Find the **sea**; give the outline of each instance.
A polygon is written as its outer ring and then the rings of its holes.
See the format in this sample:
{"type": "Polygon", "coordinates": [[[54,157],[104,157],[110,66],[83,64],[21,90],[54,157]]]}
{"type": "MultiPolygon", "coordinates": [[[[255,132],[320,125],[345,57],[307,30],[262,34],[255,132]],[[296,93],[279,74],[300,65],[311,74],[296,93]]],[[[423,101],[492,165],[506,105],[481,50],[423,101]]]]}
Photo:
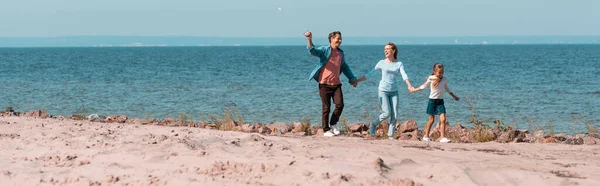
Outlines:
{"type": "MultiPolygon", "coordinates": [[[[130,118],[169,118],[180,119],[184,114],[187,120],[198,122],[213,116],[221,119],[228,109],[247,123],[296,122],[309,121],[314,125],[320,125],[321,105],[317,82],[309,79],[310,73],[318,62],[318,58],[310,55],[305,46],[205,46],[201,47],[56,47],[34,48],[0,48],[0,111],[9,106],[18,111],[43,109],[51,115],[126,115],[130,118]]],[[[558,133],[587,132],[587,126],[600,127],[600,45],[564,45],[399,45],[399,57],[412,84],[419,87],[431,73],[433,64],[438,62],[444,64],[449,87],[461,100],[455,101],[446,93],[445,100],[448,122],[453,125],[473,126],[472,120],[479,120],[492,127],[499,122],[521,129],[543,128],[558,133]]],[[[341,77],[345,106],[342,117],[348,124],[367,122],[381,113],[377,96],[377,88],[381,76],[380,72],[353,88],[345,76],[341,77]]],[[[399,78],[399,123],[414,118],[421,127],[427,122],[426,105],[430,89],[414,93],[408,93],[406,84],[399,78]]],[[[378,61],[384,58],[383,45],[342,45],[346,57],[346,61],[356,76],[360,77],[372,69],[378,61]]]]}

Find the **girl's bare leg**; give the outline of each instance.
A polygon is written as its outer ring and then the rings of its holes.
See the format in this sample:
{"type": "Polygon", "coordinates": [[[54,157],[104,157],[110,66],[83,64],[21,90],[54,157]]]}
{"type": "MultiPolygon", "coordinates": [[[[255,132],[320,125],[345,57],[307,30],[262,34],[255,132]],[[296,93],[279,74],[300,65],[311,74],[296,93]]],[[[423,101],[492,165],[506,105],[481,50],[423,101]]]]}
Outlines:
{"type": "Polygon", "coordinates": [[[434,121],[435,115],[429,115],[429,120],[426,126],[425,131],[425,137],[429,138],[430,130],[434,121]]]}
{"type": "Polygon", "coordinates": [[[442,138],[446,137],[445,136],[446,120],[445,113],[441,113],[440,116],[440,129],[439,127],[440,133],[440,137],[442,138]]]}

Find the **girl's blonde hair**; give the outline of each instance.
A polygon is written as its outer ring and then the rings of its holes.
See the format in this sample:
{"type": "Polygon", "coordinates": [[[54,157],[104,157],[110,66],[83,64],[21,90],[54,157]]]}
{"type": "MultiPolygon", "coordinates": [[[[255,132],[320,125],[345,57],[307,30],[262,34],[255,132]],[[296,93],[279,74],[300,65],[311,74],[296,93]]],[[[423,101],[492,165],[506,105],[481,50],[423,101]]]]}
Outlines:
{"type": "Polygon", "coordinates": [[[433,87],[437,87],[439,83],[442,79],[443,78],[444,66],[440,63],[435,63],[433,66],[432,76],[433,75],[437,77],[437,79],[432,83],[433,87]]]}

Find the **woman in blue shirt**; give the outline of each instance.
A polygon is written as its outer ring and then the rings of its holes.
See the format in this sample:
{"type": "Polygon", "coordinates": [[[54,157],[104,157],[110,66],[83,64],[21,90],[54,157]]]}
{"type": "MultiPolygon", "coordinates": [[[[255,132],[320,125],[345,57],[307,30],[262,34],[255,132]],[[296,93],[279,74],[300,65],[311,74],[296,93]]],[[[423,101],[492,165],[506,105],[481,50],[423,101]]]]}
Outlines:
{"type": "Polygon", "coordinates": [[[381,106],[382,112],[379,117],[376,118],[369,123],[369,131],[371,136],[375,136],[375,127],[381,122],[389,118],[389,124],[390,122],[388,133],[389,139],[395,140],[394,135],[397,120],[398,100],[398,90],[397,79],[400,75],[404,81],[408,86],[409,91],[413,89],[413,87],[410,82],[406,73],[405,74],[403,63],[397,60],[398,51],[397,47],[394,43],[390,42],[385,45],[384,49],[385,59],[379,61],[371,71],[364,76],[358,79],[356,83],[366,80],[367,77],[371,77],[374,71],[378,70],[382,70],[382,77],[379,83],[378,92],[379,102],[381,106]]]}

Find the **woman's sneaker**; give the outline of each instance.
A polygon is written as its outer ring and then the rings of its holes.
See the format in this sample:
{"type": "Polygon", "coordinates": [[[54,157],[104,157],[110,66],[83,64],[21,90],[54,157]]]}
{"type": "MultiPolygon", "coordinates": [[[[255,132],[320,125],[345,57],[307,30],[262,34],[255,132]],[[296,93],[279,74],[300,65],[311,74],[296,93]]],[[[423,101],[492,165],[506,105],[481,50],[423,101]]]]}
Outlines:
{"type": "Polygon", "coordinates": [[[443,138],[439,141],[442,143],[447,143],[451,141],[452,140],[450,140],[446,138],[443,138]]]}
{"type": "Polygon", "coordinates": [[[389,140],[396,141],[397,141],[397,139],[393,137],[389,137],[389,140]]]}
{"type": "Polygon", "coordinates": [[[423,141],[427,141],[427,142],[431,141],[431,139],[427,137],[423,137],[422,140],[423,141]]]}

